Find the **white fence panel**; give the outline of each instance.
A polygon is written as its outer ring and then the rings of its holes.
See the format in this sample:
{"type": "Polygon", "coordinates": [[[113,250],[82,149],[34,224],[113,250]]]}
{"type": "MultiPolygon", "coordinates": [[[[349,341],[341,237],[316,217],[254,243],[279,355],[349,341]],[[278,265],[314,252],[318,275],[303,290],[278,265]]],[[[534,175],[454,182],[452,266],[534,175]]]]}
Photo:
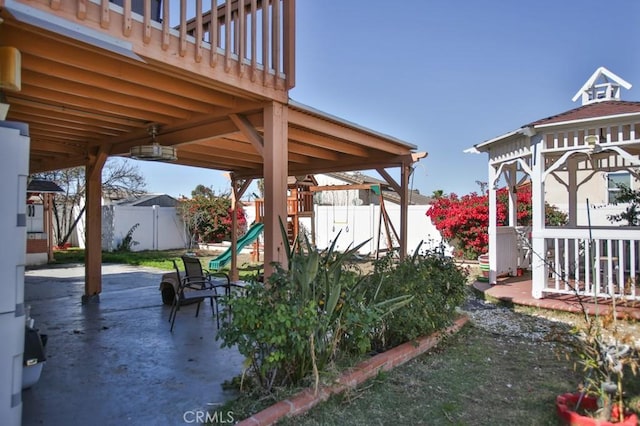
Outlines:
{"type": "Polygon", "coordinates": [[[511,275],[515,275],[516,270],[518,263],[517,237],[517,233],[515,227],[501,226],[497,228],[497,246],[496,269],[497,275],[507,274],[511,275]]]}
{"type": "MultiPolygon", "coordinates": [[[[366,206],[315,206],[315,213],[316,246],[320,249],[328,248],[337,237],[336,249],[341,251],[365,241],[370,240],[359,250],[359,254],[374,254],[378,249],[382,251],[388,249],[386,228],[384,222],[380,220],[380,207],[376,205],[366,206]]],[[[439,246],[442,241],[441,235],[426,215],[429,206],[423,205],[419,206],[409,206],[408,213],[408,241],[407,248],[411,255],[422,240],[421,250],[433,249],[439,246]]],[[[386,209],[391,223],[397,232],[400,233],[400,205],[390,205],[386,209]]],[[[394,235],[392,239],[394,245],[398,245],[394,235]]],[[[450,254],[452,248],[445,246],[450,254]]],[[[390,231],[392,236],[394,231],[390,231]]]]}
{"type": "Polygon", "coordinates": [[[174,207],[165,207],[151,206],[147,207],[113,206],[112,229],[110,241],[103,241],[103,249],[113,250],[119,245],[133,227],[138,225],[132,234],[132,239],[135,243],[131,247],[132,251],[173,249],[186,247],[187,239],[184,230],[184,226],[174,207]]]}

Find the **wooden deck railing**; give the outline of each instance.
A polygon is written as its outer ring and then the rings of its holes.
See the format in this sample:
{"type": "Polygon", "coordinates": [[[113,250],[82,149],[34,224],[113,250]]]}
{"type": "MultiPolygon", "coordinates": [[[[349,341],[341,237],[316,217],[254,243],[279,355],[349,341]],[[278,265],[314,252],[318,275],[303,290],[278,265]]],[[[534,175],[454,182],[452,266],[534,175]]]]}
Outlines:
{"type": "Polygon", "coordinates": [[[213,68],[222,66],[224,71],[266,86],[284,90],[292,88],[295,84],[295,0],[151,0],[75,0],[75,5],[56,0],[47,0],[40,4],[47,4],[51,13],[58,13],[60,8],[71,7],[78,24],[91,28],[96,26],[135,44],[162,49],[164,57],[180,57],[200,63],[206,61],[213,68]],[[114,28],[121,22],[121,29],[114,28]]]}
{"type": "Polygon", "coordinates": [[[264,75],[265,80],[272,74],[277,76],[282,75],[284,68],[286,75],[292,75],[291,64],[286,60],[288,56],[283,54],[289,35],[284,34],[286,21],[286,30],[292,26],[291,16],[287,16],[284,9],[287,5],[281,0],[271,2],[252,0],[236,0],[228,1],[203,13],[198,14],[196,9],[196,16],[178,26],[189,35],[207,42],[224,53],[224,59],[225,69],[230,69],[233,60],[239,61],[240,75],[244,74],[246,68],[250,68],[253,79],[260,68],[264,75]]]}
{"type": "MultiPolygon", "coordinates": [[[[310,207],[305,200],[289,197],[287,200],[287,213],[290,217],[300,213],[309,212],[313,212],[313,206],[311,203],[310,207]]],[[[256,217],[256,221],[261,221],[265,214],[264,199],[255,199],[256,217]]]]}

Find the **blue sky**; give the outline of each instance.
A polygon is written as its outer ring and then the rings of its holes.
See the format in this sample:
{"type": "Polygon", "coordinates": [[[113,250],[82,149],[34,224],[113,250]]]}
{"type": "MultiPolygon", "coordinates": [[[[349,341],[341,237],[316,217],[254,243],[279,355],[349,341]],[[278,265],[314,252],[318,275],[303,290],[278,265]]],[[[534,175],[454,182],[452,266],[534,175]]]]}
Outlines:
{"type": "MultiPolygon", "coordinates": [[[[572,103],[571,98],[598,67],[602,65],[634,85],[621,95],[624,100],[640,101],[640,1],[634,0],[544,0],[526,1],[494,0],[419,0],[397,1],[365,0],[297,0],[297,20],[296,87],[289,92],[293,100],[410,143],[429,154],[415,169],[411,186],[427,196],[437,189],[464,194],[478,189],[477,181],[487,181],[487,155],[463,154],[464,149],[512,130],[532,121],[580,106],[580,102],[572,103]]],[[[222,172],[139,162],[150,192],[165,192],[173,196],[188,195],[198,183],[213,187],[217,192],[228,191],[229,186],[222,172]]]]}

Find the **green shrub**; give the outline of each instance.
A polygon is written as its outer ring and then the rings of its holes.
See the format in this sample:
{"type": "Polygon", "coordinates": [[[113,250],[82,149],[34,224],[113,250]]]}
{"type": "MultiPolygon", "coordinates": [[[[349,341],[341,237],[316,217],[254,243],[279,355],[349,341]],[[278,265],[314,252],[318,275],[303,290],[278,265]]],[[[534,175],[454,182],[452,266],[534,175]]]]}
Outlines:
{"type": "Polygon", "coordinates": [[[136,224],[132,226],[123,238],[118,244],[114,251],[119,252],[131,252],[132,247],[139,244],[139,242],[133,240],[133,235],[134,231],[138,228],[140,224],[136,222],[136,224]]]}
{"type": "Polygon", "coordinates": [[[256,282],[246,287],[246,296],[233,298],[223,302],[228,305],[226,312],[232,312],[231,320],[224,322],[216,338],[223,340],[223,346],[231,347],[236,345],[240,353],[246,357],[251,378],[255,378],[260,386],[269,391],[274,387],[296,382],[306,374],[310,357],[309,348],[309,338],[316,325],[317,307],[314,300],[301,301],[286,271],[276,265],[275,271],[270,277],[268,287],[256,282]]]}
{"type": "Polygon", "coordinates": [[[413,296],[412,300],[401,309],[395,310],[385,317],[379,341],[377,345],[378,349],[388,348],[432,333],[449,325],[456,315],[456,308],[464,302],[466,285],[466,272],[457,266],[452,258],[444,256],[439,252],[426,252],[420,254],[416,249],[417,254],[396,264],[388,257],[377,261],[371,279],[374,283],[382,282],[378,297],[385,299],[405,294],[413,296]]]}
{"type": "MultiPolygon", "coordinates": [[[[327,250],[317,251],[304,236],[302,240],[296,240],[291,248],[287,247],[287,270],[276,263],[266,285],[254,283],[248,286],[244,296],[224,300],[223,324],[217,336],[226,347],[236,346],[247,359],[247,378],[254,379],[259,386],[268,391],[275,387],[295,385],[312,376],[318,386],[320,371],[326,371],[337,358],[365,354],[373,349],[387,348],[439,330],[450,323],[465,295],[466,275],[452,260],[437,253],[420,254],[396,264],[390,256],[376,262],[374,272],[363,276],[350,265],[360,246],[352,247],[341,253],[335,250],[335,242],[327,250]]],[[[282,225],[283,238],[287,234],[282,225]]]]}
{"type": "Polygon", "coordinates": [[[219,331],[218,338],[223,339],[223,346],[237,346],[240,353],[247,357],[250,376],[255,377],[260,385],[268,391],[275,386],[296,384],[313,373],[317,386],[320,373],[342,353],[364,353],[370,350],[383,316],[411,300],[410,296],[379,298],[376,291],[370,292],[365,280],[354,271],[349,269],[349,261],[361,246],[354,247],[342,253],[335,251],[334,245],[321,252],[316,251],[305,237],[302,242],[296,241],[288,253],[288,271],[274,264],[275,271],[269,278],[267,285],[251,284],[245,297],[225,300],[231,315],[219,331]]]}

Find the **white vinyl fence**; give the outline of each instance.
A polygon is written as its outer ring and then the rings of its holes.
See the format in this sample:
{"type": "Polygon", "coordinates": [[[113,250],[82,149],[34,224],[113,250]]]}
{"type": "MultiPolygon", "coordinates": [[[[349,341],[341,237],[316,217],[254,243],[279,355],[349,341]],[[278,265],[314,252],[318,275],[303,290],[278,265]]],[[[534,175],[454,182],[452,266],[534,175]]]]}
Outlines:
{"type": "MultiPolygon", "coordinates": [[[[103,207],[102,249],[107,250],[114,250],[132,228],[138,224],[132,234],[132,240],[138,243],[131,246],[132,251],[173,249],[188,247],[188,238],[184,230],[184,225],[175,208],[171,207],[138,207],[113,205],[103,207]]],[[[337,237],[336,249],[341,251],[366,241],[366,243],[358,252],[363,255],[374,255],[377,251],[385,252],[388,248],[385,222],[380,220],[380,207],[375,204],[365,206],[315,206],[315,220],[316,246],[320,249],[328,248],[337,237]]],[[[430,205],[408,206],[408,254],[412,254],[422,240],[421,251],[437,249],[442,242],[441,236],[426,213],[430,205]]],[[[400,233],[400,207],[390,203],[386,208],[392,225],[400,233]]],[[[301,225],[310,235],[311,227],[311,218],[301,218],[301,225]]],[[[393,245],[397,247],[397,241],[389,226],[393,245]]],[[[445,244],[445,253],[451,254],[452,248],[445,244]]],[[[80,223],[79,229],[84,229],[80,223]]]]}
{"type": "Polygon", "coordinates": [[[115,250],[132,228],[136,226],[132,234],[132,239],[135,243],[131,247],[131,251],[154,250],[163,250],[187,247],[188,238],[185,233],[184,225],[175,207],[144,206],[103,206],[103,222],[102,249],[107,250],[115,250]]]}
{"type": "MultiPolygon", "coordinates": [[[[374,254],[378,251],[384,251],[388,249],[385,221],[380,221],[380,206],[372,205],[365,206],[315,206],[315,215],[316,246],[321,249],[328,248],[337,237],[336,249],[341,251],[369,240],[359,251],[360,255],[374,254]]],[[[410,255],[414,252],[418,245],[422,241],[421,251],[435,249],[441,244],[442,240],[440,233],[431,222],[430,218],[425,215],[430,205],[409,206],[408,213],[408,240],[407,249],[410,255]]],[[[400,206],[389,203],[386,207],[390,220],[396,231],[400,233],[400,206]]],[[[305,221],[301,219],[301,224],[305,229],[310,230],[311,222],[310,218],[305,221]]],[[[391,230],[392,244],[397,248],[397,241],[391,230]]],[[[451,254],[451,248],[445,245],[447,254],[451,254]]]]}

